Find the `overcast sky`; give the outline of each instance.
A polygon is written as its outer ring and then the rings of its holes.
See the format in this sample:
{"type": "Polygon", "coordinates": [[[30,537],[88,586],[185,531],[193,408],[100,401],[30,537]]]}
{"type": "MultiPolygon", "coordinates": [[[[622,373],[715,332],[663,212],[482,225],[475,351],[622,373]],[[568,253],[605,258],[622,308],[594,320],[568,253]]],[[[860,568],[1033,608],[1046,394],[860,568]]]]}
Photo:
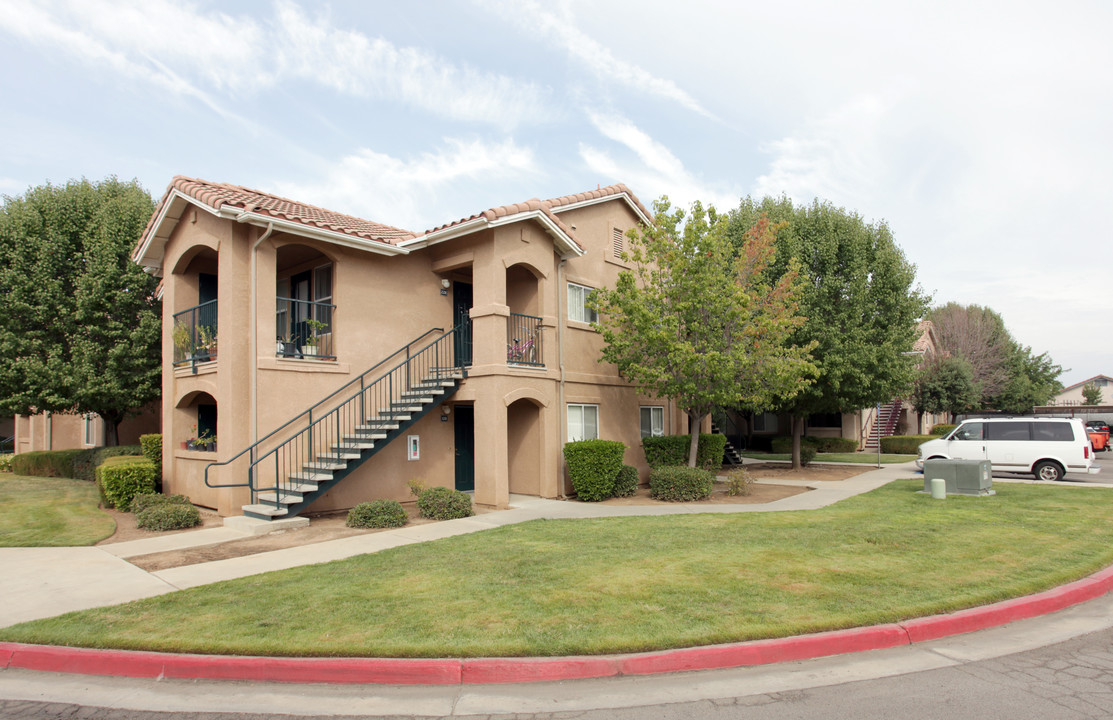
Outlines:
{"type": "Polygon", "coordinates": [[[684,205],[698,198],[727,210],[745,195],[786,194],[799,202],[824,199],[873,221],[886,221],[935,302],[981,303],[1001,313],[1014,337],[1065,366],[1064,385],[1113,371],[1110,200],[1113,183],[1113,2],[1056,2],[798,2],[528,1],[390,2],[0,0],[0,194],[17,195],[36,185],[79,177],[138,179],[157,199],[175,174],[253,187],[407,229],[423,230],[500,204],[564,195],[624,181],[647,205],[662,193],[684,205]]]}

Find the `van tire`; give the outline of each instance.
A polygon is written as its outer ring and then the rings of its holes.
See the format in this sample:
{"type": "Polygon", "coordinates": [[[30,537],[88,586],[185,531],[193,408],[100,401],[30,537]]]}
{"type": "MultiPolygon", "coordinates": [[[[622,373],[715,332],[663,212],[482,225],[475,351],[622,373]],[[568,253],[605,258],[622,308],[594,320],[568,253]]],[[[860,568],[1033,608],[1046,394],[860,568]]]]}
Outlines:
{"type": "Polygon", "coordinates": [[[1057,462],[1044,460],[1036,463],[1033,469],[1033,473],[1036,480],[1053,481],[1060,481],[1065,473],[1063,469],[1057,462]]]}

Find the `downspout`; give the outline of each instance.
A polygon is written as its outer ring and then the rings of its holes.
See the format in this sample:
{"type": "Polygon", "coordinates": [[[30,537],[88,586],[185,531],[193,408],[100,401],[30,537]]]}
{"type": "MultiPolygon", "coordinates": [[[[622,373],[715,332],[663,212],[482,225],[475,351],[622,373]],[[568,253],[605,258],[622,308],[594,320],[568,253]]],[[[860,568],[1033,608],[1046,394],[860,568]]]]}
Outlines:
{"type": "MultiPolygon", "coordinates": [[[[560,377],[558,387],[558,421],[557,425],[558,437],[556,447],[563,448],[564,440],[567,436],[567,415],[565,405],[565,387],[564,336],[565,314],[561,301],[563,284],[563,268],[567,259],[562,257],[557,266],[556,299],[558,338],[558,361],[560,377]]],[[[559,492],[558,497],[565,498],[565,484],[564,477],[563,452],[557,452],[557,461],[559,492]]]]}
{"type": "Polygon", "coordinates": [[[269,238],[273,231],[273,223],[268,223],[266,231],[257,239],[252,248],[251,255],[251,291],[250,314],[252,326],[250,350],[251,356],[251,372],[250,391],[251,421],[250,434],[253,443],[258,440],[257,415],[258,341],[257,312],[257,249],[260,244],[269,238]]]}

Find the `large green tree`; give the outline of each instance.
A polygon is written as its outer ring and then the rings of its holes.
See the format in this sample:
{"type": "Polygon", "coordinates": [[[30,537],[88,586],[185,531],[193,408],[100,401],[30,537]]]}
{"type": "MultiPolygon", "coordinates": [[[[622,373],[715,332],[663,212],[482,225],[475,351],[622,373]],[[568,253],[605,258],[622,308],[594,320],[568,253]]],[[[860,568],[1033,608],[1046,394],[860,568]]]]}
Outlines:
{"type": "Polygon", "coordinates": [[[108,444],[116,444],[118,424],[129,414],[160,395],[160,303],[154,298],[157,281],[130,260],[130,254],[155,206],[149,194],[135,182],[122,182],[113,177],[100,182],[72,181],[63,186],[47,185],[32,188],[21,197],[5,197],[0,213],[0,295],[4,300],[4,311],[0,315],[0,410],[9,414],[31,414],[36,412],[97,413],[105,420],[108,444]]]}
{"type": "Polygon", "coordinates": [[[745,198],[730,215],[730,235],[737,243],[762,215],[784,224],[777,234],[777,257],[768,272],[774,278],[798,266],[804,279],[799,311],[807,320],[795,330],[789,341],[796,346],[814,345],[812,356],[819,372],[816,381],[788,400],[766,408],[791,415],[794,466],[799,468],[801,443],[807,416],[816,413],[854,412],[908,393],[912,383],[915,361],[909,354],[915,340],[916,322],[926,310],[928,300],[915,282],[915,267],[907,261],[885,223],[868,223],[856,214],[817,200],[809,205],[796,205],[786,197],[758,199],[745,198]]]}
{"type": "Polygon", "coordinates": [[[1019,414],[1031,412],[1033,406],[1046,404],[1062,387],[1058,379],[1064,369],[1052,361],[1046,352],[1035,355],[1030,347],[1020,345],[1010,334],[1001,315],[989,308],[977,305],[963,305],[951,302],[932,310],[929,317],[933,321],[940,349],[952,356],[962,358],[970,364],[973,372],[973,381],[978,391],[978,399],[969,409],[973,411],[992,410],[1019,414]]]}
{"type": "Polygon", "coordinates": [[[979,393],[973,378],[973,370],[968,361],[960,357],[945,356],[939,357],[918,371],[912,397],[913,404],[919,414],[947,412],[952,416],[965,412],[978,403],[979,393]]]}
{"type": "Polygon", "coordinates": [[[809,345],[789,343],[790,333],[804,321],[796,313],[799,282],[792,264],[772,283],[764,271],[774,259],[774,229],[767,220],[758,220],[739,244],[738,253],[728,238],[726,218],[696,202],[688,215],[663,198],[655,203],[654,224],[631,231],[628,258],[634,269],[621,272],[614,288],[597,290],[592,297],[605,343],[601,359],[615,364],[626,380],[673,400],[687,413],[691,435],[689,464],[695,466],[700,423],[718,405],[778,403],[806,388],[815,369],[808,358],[809,345]]]}

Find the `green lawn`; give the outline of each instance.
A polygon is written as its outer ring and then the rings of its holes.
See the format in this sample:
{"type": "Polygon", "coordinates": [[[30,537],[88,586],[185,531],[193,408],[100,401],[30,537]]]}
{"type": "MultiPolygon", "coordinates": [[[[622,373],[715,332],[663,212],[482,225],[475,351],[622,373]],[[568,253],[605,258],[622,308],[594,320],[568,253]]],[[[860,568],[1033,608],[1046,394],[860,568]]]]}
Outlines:
{"type": "Polygon", "coordinates": [[[69,479],[21,476],[0,472],[0,547],[61,546],[87,546],[111,536],[115,531],[115,523],[111,516],[98,508],[99,495],[93,483],[69,479]]]}
{"type": "Polygon", "coordinates": [[[999,484],[994,497],[935,500],[919,492],[922,481],[906,479],[818,511],[539,521],[322,564],[219,583],[110,608],[75,613],[0,630],[1,640],[86,646],[212,653],[320,656],[502,656],[588,654],[636,651],[773,637],[889,622],[984,604],[1047,589],[1113,564],[1113,495],[1108,490],[999,484]]]}
{"type": "MultiPolygon", "coordinates": [[[[822,463],[862,463],[877,464],[877,453],[818,453],[813,462],[822,463]]],[[[756,460],[785,461],[791,460],[791,454],[785,453],[769,453],[750,451],[744,451],[740,453],[743,457],[756,460]]],[[[907,462],[915,460],[916,455],[906,454],[881,454],[881,464],[894,464],[907,462]]]]}

